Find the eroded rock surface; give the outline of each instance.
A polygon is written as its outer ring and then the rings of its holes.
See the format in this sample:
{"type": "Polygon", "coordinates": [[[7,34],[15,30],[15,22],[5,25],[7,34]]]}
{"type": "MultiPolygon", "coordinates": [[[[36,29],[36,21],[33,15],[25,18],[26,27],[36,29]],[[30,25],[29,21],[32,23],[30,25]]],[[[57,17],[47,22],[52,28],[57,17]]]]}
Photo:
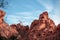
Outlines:
{"type": "Polygon", "coordinates": [[[1,10],[0,11],[0,40],[60,40],[60,24],[56,26],[53,20],[49,18],[48,13],[49,12],[45,12],[41,13],[38,20],[34,20],[32,23],[31,22],[30,29],[28,25],[26,26],[19,24],[21,23],[9,25],[4,21],[5,12],[1,10]]]}
{"type": "Polygon", "coordinates": [[[54,23],[48,16],[48,12],[44,12],[40,15],[38,20],[34,20],[31,25],[31,26],[30,30],[31,28],[29,35],[29,39],[32,40],[46,40],[46,37],[49,36],[50,36],[54,33],[56,27],[54,23]],[[44,37],[44,38],[43,39],[43,37],[44,37]],[[51,34],[51,35],[50,35],[50,34],[51,34]]]}
{"type": "Polygon", "coordinates": [[[11,37],[12,36],[14,36],[18,34],[17,30],[14,29],[7,24],[4,20],[5,12],[1,10],[0,11],[0,37],[5,37],[7,39],[11,37]]]}
{"type": "Polygon", "coordinates": [[[31,25],[30,28],[31,30],[33,28],[35,30],[41,30],[47,28],[47,29],[50,28],[49,32],[50,31],[53,31],[55,29],[55,25],[53,21],[48,17],[48,13],[47,12],[43,12],[39,17],[39,19],[38,20],[34,20],[31,25]]]}

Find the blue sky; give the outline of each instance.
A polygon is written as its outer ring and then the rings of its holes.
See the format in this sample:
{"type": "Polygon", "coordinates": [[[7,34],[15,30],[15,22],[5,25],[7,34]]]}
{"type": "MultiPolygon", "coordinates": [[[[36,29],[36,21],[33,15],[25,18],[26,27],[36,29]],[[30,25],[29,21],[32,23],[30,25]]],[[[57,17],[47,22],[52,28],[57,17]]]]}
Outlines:
{"type": "Polygon", "coordinates": [[[20,20],[22,24],[25,25],[30,25],[33,20],[38,19],[40,14],[45,11],[47,11],[49,13],[49,17],[53,20],[54,20],[55,24],[58,25],[56,24],[60,23],[60,0],[9,0],[11,1],[8,0],[9,4],[7,7],[8,8],[2,9],[4,8],[0,8],[1,9],[5,11],[6,12],[5,21],[9,24],[16,24],[20,22],[20,20]]]}

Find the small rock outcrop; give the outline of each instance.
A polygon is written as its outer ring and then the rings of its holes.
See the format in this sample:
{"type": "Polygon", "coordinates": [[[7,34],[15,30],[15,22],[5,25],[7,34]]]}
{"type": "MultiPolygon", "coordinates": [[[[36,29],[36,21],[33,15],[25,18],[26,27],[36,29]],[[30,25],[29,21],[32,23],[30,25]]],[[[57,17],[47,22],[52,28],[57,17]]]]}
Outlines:
{"type": "MultiPolygon", "coordinates": [[[[6,39],[11,38],[9,37],[14,36],[18,34],[17,30],[14,29],[7,24],[4,20],[5,12],[1,10],[0,11],[0,37],[4,38],[3,37],[6,39]]],[[[1,38],[1,40],[2,40],[2,39],[1,38]]]]}

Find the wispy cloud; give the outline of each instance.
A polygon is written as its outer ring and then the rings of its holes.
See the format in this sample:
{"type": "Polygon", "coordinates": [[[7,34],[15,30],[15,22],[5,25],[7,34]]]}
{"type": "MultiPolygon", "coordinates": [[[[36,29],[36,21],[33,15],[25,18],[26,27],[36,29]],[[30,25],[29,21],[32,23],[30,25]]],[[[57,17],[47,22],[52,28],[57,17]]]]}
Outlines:
{"type": "Polygon", "coordinates": [[[7,11],[8,14],[12,13],[10,14],[12,15],[7,15],[7,19],[6,17],[7,23],[12,24],[20,22],[19,21],[19,20],[23,22],[22,23],[26,24],[24,25],[28,24],[30,25],[30,24],[33,20],[38,18],[41,12],[42,13],[44,11],[48,11],[50,16],[55,22],[56,24],[60,23],[60,0],[30,0],[26,1],[28,0],[22,1],[24,0],[17,0],[19,1],[15,0],[16,1],[11,0],[11,3],[9,0],[10,4],[9,2],[9,8],[4,10],[7,11]],[[19,3],[16,3],[17,2],[19,3]],[[56,2],[56,3],[55,4],[55,2],[56,2]],[[15,5],[14,6],[14,4],[15,4],[15,5]],[[21,4],[22,4],[22,5],[21,6],[21,4]]]}
{"type": "Polygon", "coordinates": [[[23,25],[30,25],[33,20],[37,19],[40,13],[40,11],[38,10],[30,12],[19,12],[9,15],[5,16],[8,18],[6,18],[6,22],[8,22],[10,24],[16,24],[20,22],[21,21],[23,25]]]}
{"type": "Polygon", "coordinates": [[[53,17],[53,19],[56,25],[58,25],[60,23],[60,19],[58,15],[55,14],[53,17]]]}
{"type": "Polygon", "coordinates": [[[36,19],[37,17],[37,15],[38,17],[41,11],[39,10],[34,10],[36,11],[24,12],[18,12],[14,14],[16,15],[26,19],[36,19]]]}
{"type": "Polygon", "coordinates": [[[16,18],[20,18],[18,16],[14,15],[7,15],[5,19],[7,20],[5,21],[9,23],[7,24],[15,24],[19,23],[19,19],[16,18]]]}
{"type": "Polygon", "coordinates": [[[55,5],[54,8],[54,14],[55,12],[54,18],[53,18],[56,24],[59,24],[60,22],[60,0],[57,0],[55,5]]]}
{"type": "Polygon", "coordinates": [[[53,5],[51,3],[53,2],[50,0],[37,0],[37,2],[38,2],[43,6],[44,6],[46,10],[45,11],[51,12],[53,9],[53,5]]]}
{"type": "Polygon", "coordinates": [[[43,6],[44,6],[46,10],[44,11],[48,11],[50,15],[50,18],[53,19],[56,25],[60,23],[60,0],[55,0],[55,6],[54,4],[53,6],[54,3],[51,3],[54,1],[50,0],[37,0],[37,2],[38,2],[43,6]]]}

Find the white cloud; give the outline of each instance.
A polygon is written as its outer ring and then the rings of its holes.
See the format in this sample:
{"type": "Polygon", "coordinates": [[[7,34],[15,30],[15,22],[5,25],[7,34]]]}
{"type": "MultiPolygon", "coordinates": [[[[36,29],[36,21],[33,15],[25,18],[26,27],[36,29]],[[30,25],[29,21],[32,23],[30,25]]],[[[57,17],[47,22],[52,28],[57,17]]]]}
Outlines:
{"type": "Polygon", "coordinates": [[[60,22],[60,0],[57,0],[55,5],[54,8],[54,14],[55,12],[54,18],[53,18],[56,24],[58,25],[60,22]]]}
{"type": "Polygon", "coordinates": [[[50,17],[55,23],[57,26],[60,22],[60,0],[57,0],[55,4],[51,2],[53,1],[51,0],[37,0],[40,4],[44,6],[46,10],[44,11],[48,11],[50,15],[50,17]],[[51,13],[50,14],[50,12],[51,12],[51,13]]]}
{"type": "Polygon", "coordinates": [[[46,10],[45,11],[51,12],[53,9],[53,5],[50,3],[52,3],[51,0],[37,0],[41,5],[45,7],[46,10]]]}
{"type": "Polygon", "coordinates": [[[60,22],[60,18],[56,15],[54,15],[54,20],[56,25],[58,25],[60,22]]]}
{"type": "Polygon", "coordinates": [[[18,12],[14,14],[17,15],[25,19],[37,19],[37,16],[39,16],[41,12],[40,10],[34,10],[36,11],[24,12],[18,12]]]}
{"type": "Polygon", "coordinates": [[[13,14],[20,15],[21,17],[21,15],[25,16],[29,16],[33,14],[30,12],[18,12],[13,14]]]}
{"type": "Polygon", "coordinates": [[[12,15],[6,15],[5,18],[7,23],[8,21],[8,24],[16,24],[20,22],[21,21],[23,25],[30,25],[30,23],[31,23],[32,19],[36,19],[36,17],[31,15],[34,15],[30,12],[21,12],[19,13],[15,13],[14,15],[10,14],[12,15]],[[29,20],[30,20],[31,20],[30,22],[29,20]]]}
{"type": "Polygon", "coordinates": [[[16,18],[20,18],[18,16],[14,15],[10,15],[6,16],[8,18],[4,18],[7,20],[5,21],[9,23],[7,24],[15,24],[19,23],[19,19],[16,18]]]}
{"type": "Polygon", "coordinates": [[[8,18],[6,18],[6,22],[8,22],[10,24],[16,24],[20,22],[18,21],[21,21],[23,25],[30,25],[33,20],[38,19],[39,16],[41,12],[40,10],[34,10],[36,11],[24,12],[17,12],[10,15],[5,16],[8,18]]]}

